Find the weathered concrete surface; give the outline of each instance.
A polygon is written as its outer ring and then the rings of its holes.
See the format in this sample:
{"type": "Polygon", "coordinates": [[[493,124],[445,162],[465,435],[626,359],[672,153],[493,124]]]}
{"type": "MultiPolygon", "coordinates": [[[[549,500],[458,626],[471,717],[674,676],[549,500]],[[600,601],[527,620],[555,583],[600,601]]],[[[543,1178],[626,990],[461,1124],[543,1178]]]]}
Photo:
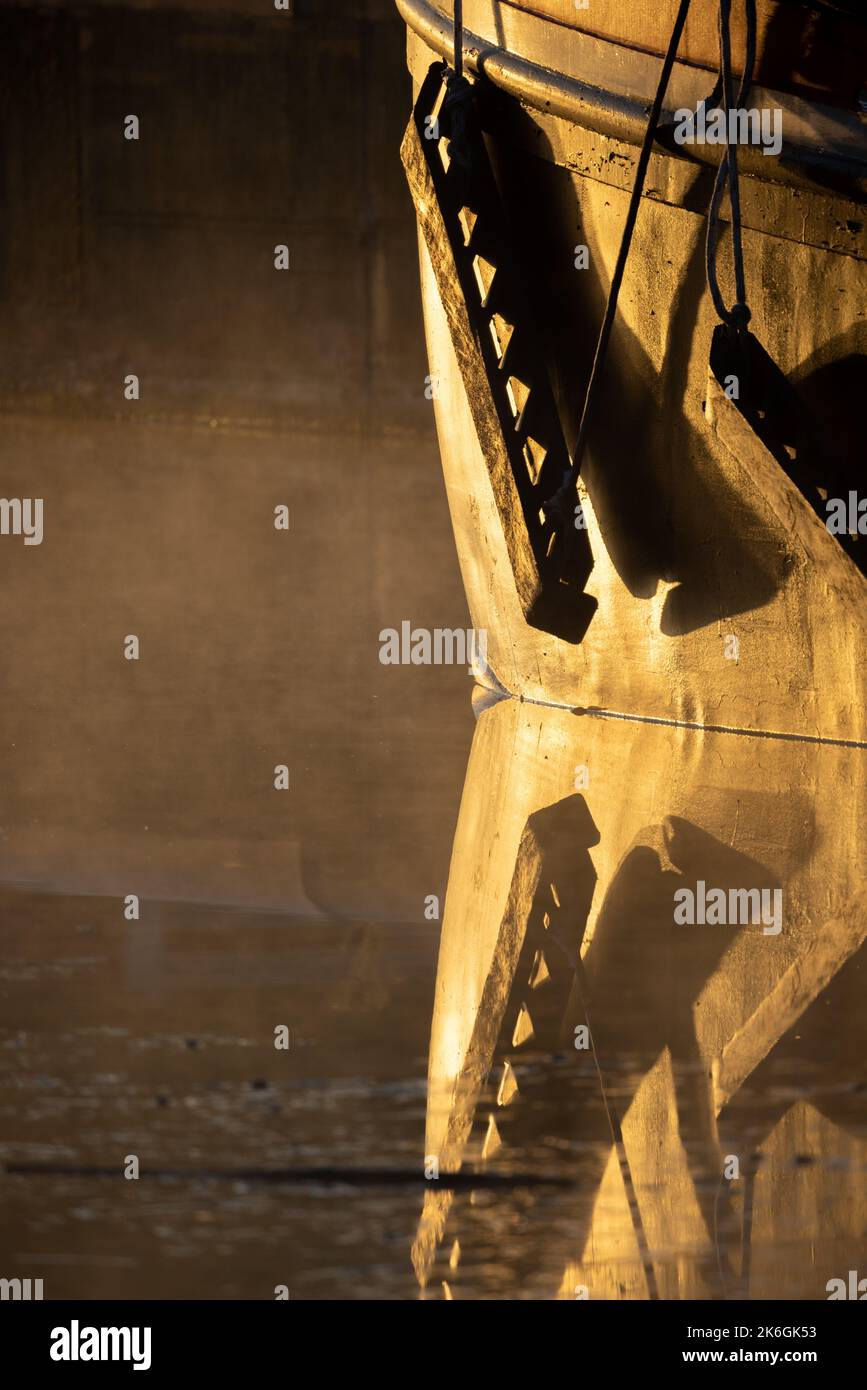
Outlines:
{"type": "Polygon", "coordinates": [[[408,217],[397,154],[407,96],[400,23],[391,6],[380,3],[369,8],[298,5],[295,17],[283,18],[268,5],[192,9],[185,6],[8,6],[0,9],[5,223],[0,259],[0,401],[4,407],[118,413],[124,374],[135,370],[142,378],[141,414],[240,420],[293,428],[331,426],[426,432],[430,421],[413,293],[414,267],[406,249],[408,217]],[[275,272],[272,249],[289,245],[291,271],[275,272]],[[123,139],[124,116],[139,116],[140,140],[123,139]]]}
{"type": "Polygon", "coordinates": [[[9,495],[43,497],[46,534],[40,547],[6,535],[0,545],[0,579],[9,598],[0,623],[5,658],[0,679],[6,738],[0,757],[6,799],[0,878],[78,894],[138,893],[177,901],[207,900],[295,911],[421,917],[424,896],[442,890],[449,852],[454,806],[472,726],[466,668],[381,666],[379,632],[406,617],[429,626],[466,624],[453,578],[451,601],[435,576],[451,574],[446,516],[429,485],[438,481],[436,455],[428,443],[428,489],[414,475],[421,451],[397,440],[358,439],[350,450],[345,435],[295,435],[169,425],[6,418],[4,482],[9,495]],[[273,508],[289,505],[290,531],[275,531],[273,508]],[[123,659],[127,633],[141,640],[138,662],[123,659]],[[274,767],[289,767],[289,791],[274,790],[274,767]]]}
{"type": "Polygon", "coordinates": [[[117,893],[124,881],[160,898],[417,918],[425,895],[443,885],[452,827],[437,814],[460,781],[470,728],[466,669],[381,667],[379,632],[406,619],[425,627],[467,627],[436,450],[417,295],[415,238],[397,153],[408,90],[401,24],[389,4],[363,10],[298,8],[295,18],[176,8],[4,7],[0,12],[0,93],[6,214],[0,253],[0,408],[4,412],[3,496],[43,498],[45,535],[40,547],[0,536],[4,659],[0,691],[8,737],[0,753],[7,803],[0,877],[75,893],[117,893]],[[451,708],[450,736],[426,737],[418,711],[451,708]],[[274,765],[288,764],[293,789],[283,802],[272,786],[274,765]],[[142,661],[122,660],[125,634],[140,635],[142,661]],[[290,271],[273,269],[275,243],[290,245],[290,271]],[[140,140],[123,139],[123,116],[139,113],[140,140]],[[290,531],[273,530],[276,505],[289,507],[290,531]],[[124,377],[139,376],[140,400],[124,400],[124,377]]]}

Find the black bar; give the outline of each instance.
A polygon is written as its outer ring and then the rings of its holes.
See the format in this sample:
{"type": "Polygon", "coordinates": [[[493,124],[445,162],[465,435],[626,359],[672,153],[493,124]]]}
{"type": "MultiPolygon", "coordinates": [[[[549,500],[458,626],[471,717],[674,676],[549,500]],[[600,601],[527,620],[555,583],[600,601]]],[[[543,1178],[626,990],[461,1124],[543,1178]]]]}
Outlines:
{"type": "MultiPolygon", "coordinates": [[[[5,1363],[19,1366],[18,1384],[28,1372],[48,1372],[62,1379],[79,1374],[92,1378],[101,1369],[114,1376],[132,1374],[134,1356],[149,1375],[160,1379],[169,1372],[219,1373],[222,1383],[229,1374],[280,1366],[301,1370],[300,1352],[311,1331],[311,1303],[291,1295],[275,1302],[6,1302],[0,1311],[5,1363]],[[103,1350],[103,1338],[95,1339],[88,1329],[120,1329],[117,1346],[128,1360],[53,1359],[51,1353],[103,1350]]],[[[830,1371],[857,1366],[864,1335],[864,1315],[848,1295],[844,1299],[813,1302],[610,1302],[577,1300],[541,1316],[560,1332],[580,1337],[566,1361],[592,1338],[597,1356],[621,1373],[634,1367],[651,1376],[690,1367],[700,1372],[713,1363],[729,1368],[758,1365],[774,1370],[805,1366],[826,1382],[830,1371]]],[[[339,1336],[325,1345],[332,1355],[342,1341],[357,1370],[382,1353],[381,1341],[375,1340],[377,1313],[361,1297],[357,1303],[323,1304],[323,1315],[336,1333],[364,1332],[363,1341],[339,1336]]],[[[425,1323],[403,1323],[404,1313],[388,1312],[388,1331],[451,1328],[454,1310],[442,1322],[427,1323],[431,1314],[414,1311],[425,1323]]],[[[490,1350],[490,1314],[485,1314],[483,1344],[490,1350]]],[[[508,1313],[508,1329],[521,1336],[514,1309],[508,1313]]],[[[323,1344],[309,1343],[319,1362],[323,1344]]],[[[104,1338],[104,1350],[111,1354],[114,1339],[104,1338]]],[[[533,1312],[529,1331],[540,1314],[533,1312]]]]}

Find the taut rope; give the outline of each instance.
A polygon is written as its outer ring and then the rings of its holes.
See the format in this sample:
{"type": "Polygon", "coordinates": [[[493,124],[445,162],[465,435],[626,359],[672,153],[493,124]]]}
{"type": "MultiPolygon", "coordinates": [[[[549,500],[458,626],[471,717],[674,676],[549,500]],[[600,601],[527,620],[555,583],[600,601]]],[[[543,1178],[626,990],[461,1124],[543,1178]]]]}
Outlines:
{"type": "Polygon", "coordinates": [[[601,367],[605,356],[616,312],[618,298],[636,222],[651,152],[659,124],[665,94],[690,5],[690,0],[681,0],[678,12],[663,64],[640,153],[629,206],[588,383],[582,410],[572,465],[559,489],[544,506],[544,510],[558,528],[567,521],[567,506],[579,476],[594,404],[597,398],[601,367]]]}
{"type": "Polygon", "coordinates": [[[458,79],[462,76],[463,60],[463,0],[454,0],[453,26],[454,30],[454,60],[453,65],[455,74],[458,79]]]}

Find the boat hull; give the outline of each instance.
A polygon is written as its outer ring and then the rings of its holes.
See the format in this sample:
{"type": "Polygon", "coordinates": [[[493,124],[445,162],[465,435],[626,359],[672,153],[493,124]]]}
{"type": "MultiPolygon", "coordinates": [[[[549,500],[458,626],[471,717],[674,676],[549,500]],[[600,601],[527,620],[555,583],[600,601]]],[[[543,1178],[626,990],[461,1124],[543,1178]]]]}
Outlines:
{"type": "MultiPolygon", "coordinates": [[[[865,577],[800,487],[743,422],[707,369],[716,316],[705,288],[703,260],[710,172],[699,159],[661,150],[653,157],[620,297],[599,406],[578,491],[594,563],[585,591],[598,606],[579,643],[530,627],[522,611],[495,498],[427,245],[420,240],[421,289],[442,459],[458,554],[473,624],[486,635],[490,682],[524,698],[565,706],[598,707],[632,717],[858,743],[867,741],[867,707],[862,658],[867,631],[865,577]]],[[[852,133],[844,121],[826,168],[807,134],[785,160],[768,159],[743,179],[744,249],[753,332],[829,437],[843,476],[855,465],[867,359],[867,241],[852,133]]],[[[626,212],[637,154],[621,94],[572,120],[499,93],[486,106],[486,131],[506,211],[541,320],[563,429],[570,447],[626,212]],[[577,246],[588,248],[587,269],[576,268],[577,246]]],[[[409,60],[417,86],[438,54],[431,39],[410,31],[409,60]]],[[[692,70],[674,74],[684,101],[689,82],[700,92],[704,76],[692,70]]],[[[499,73],[497,51],[483,59],[485,72],[499,73]]],[[[534,53],[517,55],[530,69],[534,53]]]]}

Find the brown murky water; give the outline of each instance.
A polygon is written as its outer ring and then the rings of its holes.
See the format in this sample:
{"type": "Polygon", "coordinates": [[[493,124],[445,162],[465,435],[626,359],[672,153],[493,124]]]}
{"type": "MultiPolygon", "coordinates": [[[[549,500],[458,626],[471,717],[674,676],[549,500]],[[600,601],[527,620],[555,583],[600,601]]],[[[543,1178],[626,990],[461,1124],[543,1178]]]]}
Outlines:
{"type": "MultiPolygon", "coordinates": [[[[299,1297],[398,1295],[413,1291],[409,1244],[418,1206],[418,1187],[337,1186],[308,1180],[285,1189],[258,1178],[265,1169],[420,1171],[428,1042],[439,924],[424,919],[424,896],[443,893],[472,723],[466,670],[381,666],[378,631],[407,614],[433,624],[466,622],[456,579],[429,593],[425,548],[450,545],[445,515],[416,538],[413,560],[398,535],[378,568],[324,511],[331,483],[297,482],[297,438],[252,437],[228,430],[7,420],[7,477],[39,471],[47,524],[43,546],[3,551],[5,578],[16,599],[5,611],[2,873],[2,1045],[0,1221],[4,1270],[45,1279],[46,1297],[270,1297],[281,1282],[299,1297]],[[290,495],[297,522],[286,536],[272,530],[272,501],[290,495]],[[139,1183],[118,1176],[131,1153],[142,1162],[139,1183]],[[141,637],[139,662],[122,657],[127,633],[141,637]],[[254,1169],[248,1181],[196,1176],[254,1169]],[[139,896],[139,920],[125,919],[126,895],[139,896]],[[274,789],[276,765],[289,768],[289,789],[274,789]],[[274,1029],[289,1028],[290,1050],[276,1050],[274,1029]]],[[[356,441],[350,461],[340,456],[344,439],[305,440],[309,455],[363,475],[397,532],[402,511],[439,491],[435,451],[422,439],[433,487],[409,503],[393,480],[411,452],[407,443],[356,441]]]]}
{"type": "MultiPolygon", "coordinates": [[[[279,1283],[301,1298],[514,1297],[825,1298],[827,1281],[863,1263],[867,1142],[863,997],[863,890],[856,888],[862,811],[850,825],[838,805],[852,752],[597,720],[506,700],[489,705],[476,725],[453,850],[443,926],[396,910],[391,920],[260,902],[255,905],[143,895],[140,922],[124,923],[121,896],[22,881],[3,888],[3,1235],[6,1264],[45,1281],[48,1296],[268,1298],[279,1283]],[[781,929],[673,923],[672,885],[701,880],[731,889],[765,882],[781,891],[781,929]],[[433,1155],[450,1189],[426,1181],[433,1155]],[[135,1153],[142,1177],[126,1182],[122,1167],[135,1153]],[[289,1027],[289,1050],[274,1050],[273,1030],[289,1027]],[[593,1047],[581,1047],[581,1024],[591,1025],[593,1047]]],[[[429,712],[442,755],[458,765],[472,718],[462,691],[453,710],[429,712]]],[[[417,814],[419,833],[443,856],[458,802],[444,793],[417,814]]],[[[358,871],[355,846],[335,836],[327,844],[332,881],[358,871]]],[[[406,817],[416,767],[399,766],[406,817]]],[[[393,845],[391,885],[402,882],[401,845],[393,845]]],[[[318,826],[299,858],[323,844],[318,826]]],[[[160,868],[160,840],[146,867],[160,868]]]]}

